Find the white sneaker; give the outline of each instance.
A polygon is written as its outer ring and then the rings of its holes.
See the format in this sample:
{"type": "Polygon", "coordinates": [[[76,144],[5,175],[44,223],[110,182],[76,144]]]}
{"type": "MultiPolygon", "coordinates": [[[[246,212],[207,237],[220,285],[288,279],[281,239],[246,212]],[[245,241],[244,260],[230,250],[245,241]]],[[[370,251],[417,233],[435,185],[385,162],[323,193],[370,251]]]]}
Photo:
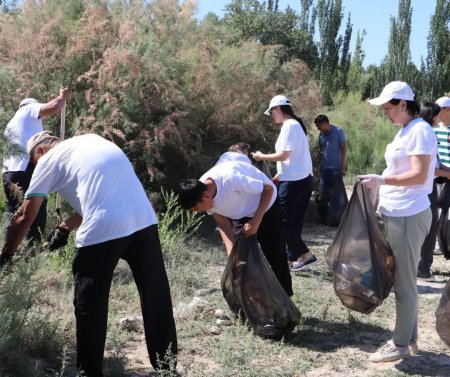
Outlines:
{"type": "Polygon", "coordinates": [[[375,362],[388,362],[410,357],[411,355],[408,347],[399,347],[395,345],[392,339],[383,344],[374,354],[372,354],[369,358],[370,361],[375,362]]]}
{"type": "Polygon", "coordinates": [[[411,340],[409,346],[409,350],[411,355],[414,356],[418,354],[419,352],[418,343],[417,345],[417,340],[411,340]]]}

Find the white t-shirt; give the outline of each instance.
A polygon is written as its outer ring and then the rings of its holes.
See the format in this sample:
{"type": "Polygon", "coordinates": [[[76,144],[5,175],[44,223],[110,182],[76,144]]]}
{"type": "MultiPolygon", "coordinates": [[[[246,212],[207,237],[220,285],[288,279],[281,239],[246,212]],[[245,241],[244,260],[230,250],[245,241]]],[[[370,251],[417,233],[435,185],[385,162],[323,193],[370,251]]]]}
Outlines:
{"type": "Polygon", "coordinates": [[[121,149],[114,144],[94,134],[88,134],[68,139],[58,144],[39,159],[33,174],[29,188],[24,197],[45,196],[53,192],[58,192],[78,214],[83,217],[82,223],[76,234],[76,242],[78,247],[87,246],[127,236],[150,225],[157,223],[157,218],[149,200],[128,159],[121,149]]]}
{"type": "Polygon", "coordinates": [[[221,155],[219,159],[216,163],[215,165],[217,165],[224,162],[233,161],[240,161],[245,162],[251,164],[251,162],[248,156],[242,153],[237,152],[233,152],[229,151],[231,152],[226,152],[221,155]]]}
{"type": "Polygon", "coordinates": [[[244,217],[253,217],[259,205],[260,199],[264,184],[270,184],[273,188],[273,194],[269,205],[266,211],[272,206],[277,196],[277,191],[275,186],[267,176],[249,163],[238,161],[228,161],[215,166],[201,176],[200,181],[204,182],[209,178],[213,179],[217,187],[217,192],[213,200],[213,206],[208,212],[208,214],[216,213],[232,219],[240,219],[244,217]]]}
{"type": "Polygon", "coordinates": [[[312,161],[309,146],[308,139],[299,123],[293,119],[289,119],[284,122],[275,145],[276,152],[291,151],[290,157],[286,160],[277,162],[277,168],[278,176],[280,181],[297,181],[303,179],[312,174],[312,161]]]}
{"type": "Polygon", "coordinates": [[[37,103],[32,103],[22,107],[17,111],[12,119],[7,124],[4,134],[7,140],[12,144],[16,144],[24,152],[17,156],[5,156],[3,162],[2,173],[9,171],[25,171],[26,168],[29,162],[29,157],[27,153],[27,143],[30,138],[37,133],[43,131],[42,121],[39,117],[39,115],[41,104],[37,103]]]}
{"type": "Polygon", "coordinates": [[[435,163],[437,151],[437,140],[434,131],[430,125],[421,118],[417,118],[401,129],[395,137],[392,143],[387,145],[385,155],[387,167],[383,172],[383,176],[396,175],[409,171],[411,168],[411,161],[410,157],[416,155],[431,155],[431,162],[425,184],[409,186],[403,186],[381,185],[379,193],[380,197],[379,204],[379,210],[383,215],[395,217],[400,217],[411,216],[420,213],[430,206],[428,194],[432,193],[435,163]]]}

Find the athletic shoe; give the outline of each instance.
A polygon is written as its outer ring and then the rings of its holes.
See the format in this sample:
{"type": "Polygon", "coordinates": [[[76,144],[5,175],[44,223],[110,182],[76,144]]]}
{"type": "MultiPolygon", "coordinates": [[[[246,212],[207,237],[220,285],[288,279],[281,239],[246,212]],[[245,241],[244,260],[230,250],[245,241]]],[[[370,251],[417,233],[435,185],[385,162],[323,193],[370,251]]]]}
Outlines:
{"type": "Polygon", "coordinates": [[[409,346],[409,350],[411,355],[414,356],[418,354],[419,352],[418,343],[417,345],[417,340],[411,340],[409,346]]]}
{"type": "Polygon", "coordinates": [[[313,254],[308,260],[304,261],[294,261],[290,270],[294,272],[308,269],[313,265],[319,261],[317,259],[313,254]]]}
{"type": "Polygon", "coordinates": [[[233,324],[233,321],[227,316],[225,315],[220,317],[216,320],[216,324],[219,325],[225,326],[229,326],[233,324]]]}
{"type": "Polygon", "coordinates": [[[369,358],[370,361],[375,362],[389,362],[398,360],[411,357],[409,347],[399,347],[395,345],[392,339],[383,344],[374,354],[372,354],[369,358]]]}

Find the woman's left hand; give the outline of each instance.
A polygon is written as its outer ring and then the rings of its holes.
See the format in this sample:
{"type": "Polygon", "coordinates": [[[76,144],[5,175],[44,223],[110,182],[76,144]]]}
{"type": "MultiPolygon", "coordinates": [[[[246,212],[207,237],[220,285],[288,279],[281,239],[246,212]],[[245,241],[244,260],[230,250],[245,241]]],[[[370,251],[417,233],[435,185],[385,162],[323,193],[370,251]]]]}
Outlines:
{"type": "Polygon", "coordinates": [[[263,154],[259,151],[254,152],[252,153],[252,157],[257,161],[260,161],[264,158],[262,158],[263,154]]]}
{"type": "Polygon", "coordinates": [[[365,175],[361,175],[357,177],[362,180],[361,182],[365,187],[370,188],[372,189],[385,184],[385,179],[383,176],[375,174],[369,174],[365,175]]]}

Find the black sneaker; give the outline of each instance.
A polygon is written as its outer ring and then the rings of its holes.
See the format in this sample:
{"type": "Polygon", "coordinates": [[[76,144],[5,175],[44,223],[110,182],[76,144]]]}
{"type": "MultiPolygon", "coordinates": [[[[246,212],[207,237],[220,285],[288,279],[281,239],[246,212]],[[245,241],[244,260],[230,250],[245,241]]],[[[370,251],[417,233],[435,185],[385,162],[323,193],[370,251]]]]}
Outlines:
{"type": "Polygon", "coordinates": [[[422,281],[429,282],[435,281],[435,276],[431,274],[431,272],[426,273],[418,272],[417,275],[417,279],[422,281]]]}
{"type": "Polygon", "coordinates": [[[313,255],[308,260],[304,261],[294,261],[291,268],[290,267],[290,271],[296,272],[297,271],[307,270],[308,269],[313,265],[318,262],[317,258],[313,255]]]}

